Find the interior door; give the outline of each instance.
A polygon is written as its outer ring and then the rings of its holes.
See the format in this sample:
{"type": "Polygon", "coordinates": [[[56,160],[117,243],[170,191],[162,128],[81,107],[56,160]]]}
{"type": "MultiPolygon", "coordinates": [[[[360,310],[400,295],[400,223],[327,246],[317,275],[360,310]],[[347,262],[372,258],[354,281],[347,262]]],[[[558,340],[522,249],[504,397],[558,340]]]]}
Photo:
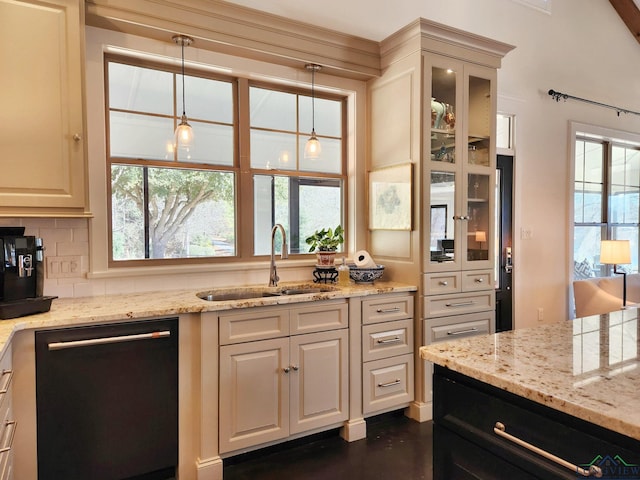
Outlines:
{"type": "Polygon", "coordinates": [[[513,279],[512,222],[513,178],[513,156],[497,155],[497,162],[496,180],[497,192],[497,243],[498,249],[496,253],[496,332],[509,330],[513,329],[512,310],[513,279]]]}

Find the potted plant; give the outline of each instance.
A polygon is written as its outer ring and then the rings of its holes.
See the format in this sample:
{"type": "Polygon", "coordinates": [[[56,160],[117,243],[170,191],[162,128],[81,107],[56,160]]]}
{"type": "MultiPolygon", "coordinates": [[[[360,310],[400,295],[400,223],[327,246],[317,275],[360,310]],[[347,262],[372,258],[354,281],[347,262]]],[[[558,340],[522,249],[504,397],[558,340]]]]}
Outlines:
{"type": "Polygon", "coordinates": [[[307,237],[305,241],[310,247],[308,252],[316,252],[317,258],[317,265],[328,267],[332,267],[334,264],[336,252],[338,248],[344,241],[344,231],[341,225],[339,225],[334,229],[330,228],[326,229],[316,230],[311,236],[307,237]]]}

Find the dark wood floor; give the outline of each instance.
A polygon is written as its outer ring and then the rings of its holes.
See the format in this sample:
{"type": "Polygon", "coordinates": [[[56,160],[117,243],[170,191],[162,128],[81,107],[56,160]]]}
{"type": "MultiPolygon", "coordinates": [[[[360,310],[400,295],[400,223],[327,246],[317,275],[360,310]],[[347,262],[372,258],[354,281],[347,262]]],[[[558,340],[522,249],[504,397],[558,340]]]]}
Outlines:
{"type": "Polygon", "coordinates": [[[403,416],[401,411],[367,419],[367,438],[349,443],[340,438],[337,431],[329,432],[304,439],[225,460],[224,480],[290,480],[294,479],[317,480],[323,479],[339,480],[382,479],[432,480],[432,422],[418,423],[403,416]]]}

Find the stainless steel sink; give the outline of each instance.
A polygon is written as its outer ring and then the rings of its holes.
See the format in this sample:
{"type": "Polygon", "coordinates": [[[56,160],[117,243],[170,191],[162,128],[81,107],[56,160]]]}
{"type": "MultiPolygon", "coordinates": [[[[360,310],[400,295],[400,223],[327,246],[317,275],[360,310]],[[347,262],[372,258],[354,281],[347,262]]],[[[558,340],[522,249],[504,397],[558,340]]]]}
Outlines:
{"type": "Polygon", "coordinates": [[[269,288],[265,287],[264,289],[256,288],[242,288],[227,290],[223,289],[200,292],[196,294],[200,299],[208,301],[226,301],[252,299],[272,297],[310,294],[335,291],[337,287],[329,286],[303,286],[284,287],[280,289],[269,288]]]}
{"type": "Polygon", "coordinates": [[[212,301],[223,301],[247,299],[270,297],[282,295],[278,292],[255,291],[231,291],[227,292],[201,292],[196,295],[203,300],[212,301]]]}

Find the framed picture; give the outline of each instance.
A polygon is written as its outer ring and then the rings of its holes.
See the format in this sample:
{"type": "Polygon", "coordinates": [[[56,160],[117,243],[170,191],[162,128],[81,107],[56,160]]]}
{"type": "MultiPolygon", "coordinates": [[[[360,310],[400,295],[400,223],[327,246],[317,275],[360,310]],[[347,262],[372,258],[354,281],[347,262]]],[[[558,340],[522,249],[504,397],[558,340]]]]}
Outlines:
{"type": "Polygon", "coordinates": [[[412,163],[399,165],[369,172],[369,208],[370,212],[369,225],[370,230],[412,230],[412,163]]]}

